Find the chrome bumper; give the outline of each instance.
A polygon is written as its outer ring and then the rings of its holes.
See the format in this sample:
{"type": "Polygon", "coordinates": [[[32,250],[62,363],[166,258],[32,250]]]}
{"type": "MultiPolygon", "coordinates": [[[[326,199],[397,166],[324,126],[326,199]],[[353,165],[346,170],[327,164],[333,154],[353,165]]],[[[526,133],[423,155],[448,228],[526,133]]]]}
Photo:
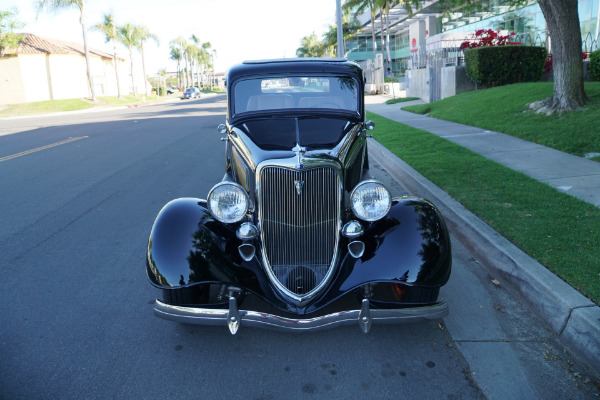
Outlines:
{"type": "Polygon", "coordinates": [[[410,308],[392,309],[370,309],[368,299],[363,300],[361,309],[344,311],[307,319],[294,319],[282,317],[276,315],[254,311],[238,310],[235,299],[229,298],[229,309],[208,309],[168,305],[156,299],[154,307],[154,314],[158,317],[182,323],[204,325],[227,325],[231,333],[235,334],[241,325],[299,332],[322,330],[344,325],[358,325],[364,333],[368,333],[372,323],[388,324],[440,319],[448,315],[448,306],[445,300],[433,305],[410,308]]]}

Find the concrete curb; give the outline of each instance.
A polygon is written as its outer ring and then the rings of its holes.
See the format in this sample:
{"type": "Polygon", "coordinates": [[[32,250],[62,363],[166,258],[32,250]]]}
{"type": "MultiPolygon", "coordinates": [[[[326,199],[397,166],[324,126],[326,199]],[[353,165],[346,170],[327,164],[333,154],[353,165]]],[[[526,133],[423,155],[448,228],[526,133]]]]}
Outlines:
{"type": "Polygon", "coordinates": [[[462,205],[376,141],[370,138],[368,146],[370,157],[375,159],[396,179],[408,190],[415,195],[426,198],[436,205],[444,217],[450,231],[495,277],[512,290],[517,292],[530,309],[541,319],[548,324],[551,330],[575,353],[584,360],[594,369],[600,372],[600,308],[582,295],[535,260],[530,257],[486,224],[462,205]]]}

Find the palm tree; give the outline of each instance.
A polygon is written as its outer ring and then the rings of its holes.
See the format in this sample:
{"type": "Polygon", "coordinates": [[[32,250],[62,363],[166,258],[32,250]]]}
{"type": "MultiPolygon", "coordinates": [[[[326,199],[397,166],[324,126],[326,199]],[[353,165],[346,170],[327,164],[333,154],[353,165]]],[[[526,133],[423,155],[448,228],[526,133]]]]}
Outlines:
{"type": "Polygon", "coordinates": [[[311,35],[303,37],[301,41],[301,47],[296,50],[296,57],[322,57],[325,52],[325,47],[323,42],[319,41],[314,31],[311,35]]]}
{"type": "Polygon", "coordinates": [[[396,0],[376,0],[377,5],[380,11],[381,36],[382,44],[382,51],[384,55],[383,59],[384,63],[384,73],[387,77],[389,69],[391,69],[388,64],[391,60],[390,48],[389,43],[389,12],[392,7],[400,2],[396,0]],[[385,21],[385,33],[384,30],[384,19],[385,21]]]}
{"type": "Polygon", "coordinates": [[[167,72],[166,68],[162,68],[158,70],[159,80],[159,87],[157,87],[157,92],[160,96],[161,91],[160,90],[160,84],[162,81],[164,85],[163,87],[165,88],[163,92],[163,95],[166,95],[166,80],[167,72]],[[164,78],[161,82],[161,77],[164,77],[165,79],[164,78]]]}
{"type": "Polygon", "coordinates": [[[142,58],[142,62],[144,78],[145,94],[148,95],[147,78],[145,63],[144,50],[144,46],[145,42],[149,40],[153,40],[158,46],[159,43],[158,37],[154,34],[150,33],[148,29],[145,25],[141,25],[136,27],[137,31],[137,37],[139,41],[139,48],[141,52],[142,58]]]}
{"type": "Polygon", "coordinates": [[[205,49],[201,43],[199,37],[194,34],[190,38],[194,44],[194,59],[196,67],[196,71],[197,87],[201,87],[200,77],[201,73],[201,68],[203,63],[204,57],[203,52],[205,52],[205,49]]]}
{"type": "MultiPolygon", "coordinates": [[[[326,51],[331,56],[344,57],[344,54],[338,55],[336,50],[337,46],[337,25],[330,25],[328,30],[323,36],[323,40],[327,48],[326,51]]],[[[362,28],[360,23],[355,17],[351,17],[349,13],[345,13],[342,24],[343,28],[343,37],[344,43],[352,36],[362,28]]]]}
{"type": "Polygon", "coordinates": [[[346,0],[342,7],[346,11],[354,11],[354,16],[357,16],[363,13],[368,8],[370,12],[371,18],[371,24],[372,28],[371,31],[373,47],[373,60],[376,60],[377,50],[377,45],[375,33],[375,20],[377,7],[376,6],[376,0],[346,0]]]}
{"type": "Polygon", "coordinates": [[[169,58],[177,62],[177,69],[178,85],[178,89],[181,89],[182,84],[181,80],[180,67],[182,56],[180,49],[177,47],[171,42],[170,47],[170,53],[171,57],[169,58]]]}
{"type": "Polygon", "coordinates": [[[118,97],[121,98],[121,93],[117,62],[117,50],[116,41],[118,37],[117,32],[117,28],[115,22],[114,14],[112,12],[109,14],[104,14],[104,22],[93,26],[93,29],[100,31],[104,33],[106,38],[106,42],[112,41],[113,47],[114,66],[116,78],[118,97]]]}
{"type": "Polygon", "coordinates": [[[92,97],[92,101],[96,101],[93,80],[90,67],[89,55],[87,39],[87,20],[85,4],[85,0],[37,0],[36,3],[38,10],[42,10],[47,7],[51,10],[56,11],[60,9],[75,7],[79,8],[80,14],[80,22],[82,27],[85,59],[89,86],[92,97]]]}
{"type": "Polygon", "coordinates": [[[195,62],[197,58],[198,49],[192,44],[188,43],[185,50],[186,53],[188,58],[190,67],[188,72],[190,80],[190,86],[194,86],[194,72],[195,62]]]}
{"type": "Polygon", "coordinates": [[[216,49],[212,49],[210,53],[210,57],[211,61],[210,65],[212,72],[212,76],[210,88],[211,88],[212,91],[214,87],[216,82],[216,78],[214,64],[214,59],[216,58],[217,54],[217,53],[216,49]]]}
{"type": "MultiPolygon", "coordinates": [[[[171,46],[179,49],[182,61],[185,61],[185,82],[183,82],[185,87],[189,87],[188,75],[189,67],[189,60],[188,55],[186,51],[187,46],[187,42],[181,35],[171,42],[171,46]]],[[[182,68],[183,70],[183,65],[182,68]]]]}
{"type": "MultiPolygon", "coordinates": [[[[210,57],[210,52],[212,48],[212,46],[210,42],[204,42],[202,45],[203,52],[202,50],[201,55],[204,70],[208,80],[208,73],[210,66],[211,62],[210,57]]],[[[203,77],[203,85],[204,83],[204,75],[203,77]]]]}
{"type": "Polygon", "coordinates": [[[137,93],[135,84],[133,62],[133,48],[139,48],[139,44],[138,31],[137,27],[133,25],[128,23],[118,29],[118,33],[119,41],[128,47],[129,51],[130,59],[130,67],[132,83],[133,91],[133,95],[137,97],[137,93]]]}

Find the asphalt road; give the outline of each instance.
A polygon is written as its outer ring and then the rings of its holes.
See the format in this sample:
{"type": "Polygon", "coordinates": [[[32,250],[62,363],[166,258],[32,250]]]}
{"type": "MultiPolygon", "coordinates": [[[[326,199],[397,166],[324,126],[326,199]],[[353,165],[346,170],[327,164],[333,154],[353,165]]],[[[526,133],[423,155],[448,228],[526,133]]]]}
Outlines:
{"type": "MultiPolygon", "coordinates": [[[[152,303],[159,294],[148,282],[144,268],[145,245],[155,216],[163,205],[177,197],[204,197],[224,173],[224,147],[215,126],[224,121],[224,97],[135,108],[0,121],[0,399],[113,399],[216,398],[277,399],[309,398],[454,399],[511,398],[577,399],[596,395],[584,381],[595,377],[567,353],[523,306],[482,270],[459,243],[454,243],[454,273],[441,295],[450,302],[451,314],[443,321],[394,326],[374,326],[367,336],[358,327],[345,327],[318,333],[293,334],[242,328],[235,337],[224,327],[186,326],[158,319],[152,314],[152,303]]],[[[402,187],[375,165],[374,174],[389,185],[397,196],[406,193],[402,187]]]]}

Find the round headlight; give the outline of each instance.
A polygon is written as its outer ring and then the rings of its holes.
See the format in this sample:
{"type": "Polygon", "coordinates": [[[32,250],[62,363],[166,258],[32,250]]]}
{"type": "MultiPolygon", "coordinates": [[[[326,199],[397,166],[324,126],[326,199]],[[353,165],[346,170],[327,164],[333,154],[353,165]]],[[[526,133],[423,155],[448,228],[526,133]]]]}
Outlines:
{"type": "Polygon", "coordinates": [[[244,216],[248,210],[249,202],[248,196],[246,192],[240,185],[230,182],[222,182],[213,187],[209,193],[207,201],[209,210],[215,219],[224,223],[234,223],[240,221],[244,216]]]}
{"type": "Polygon", "coordinates": [[[351,208],[354,214],[360,219],[367,221],[376,221],[384,217],[388,212],[391,206],[392,197],[390,193],[385,186],[378,182],[373,180],[361,182],[356,186],[351,195],[351,208]]]}

